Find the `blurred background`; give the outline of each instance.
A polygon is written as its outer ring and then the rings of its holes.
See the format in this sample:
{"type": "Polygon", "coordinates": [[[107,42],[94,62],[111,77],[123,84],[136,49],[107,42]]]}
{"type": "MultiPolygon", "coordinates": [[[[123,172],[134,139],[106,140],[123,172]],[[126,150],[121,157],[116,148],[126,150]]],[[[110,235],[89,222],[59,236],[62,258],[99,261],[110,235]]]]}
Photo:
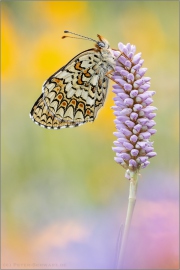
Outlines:
{"type": "Polygon", "coordinates": [[[125,261],[125,269],[179,269],[179,249],[178,222],[179,218],[178,201],[179,194],[178,179],[179,118],[178,103],[179,71],[178,30],[178,1],[84,1],[80,2],[72,1],[61,2],[47,1],[1,1],[1,66],[2,78],[1,82],[2,136],[2,263],[1,269],[113,269],[120,226],[124,223],[128,202],[129,182],[124,176],[125,170],[113,161],[115,154],[112,150],[115,127],[113,122],[114,116],[111,107],[113,103],[112,83],[110,84],[108,96],[104,108],[100,110],[96,121],[74,129],[48,130],[39,127],[32,122],[28,115],[32,106],[41,93],[42,85],[46,79],[77,54],[94,46],[93,42],[74,39],[60,39],[66,29],[95,39],[98,33],[108,39],[112,48],[117,48],[118,42],[135,44],[137,52],[142,52],[142,57],[145,61],[143,66],[148,68],[146,75],[151,77],[151,90],[155,90],[154,104],[158,109],[156,120],[158,133],[153,136],[155,150],[158,154],[147,168],[141,171],[136,204],[130,233],[125,261]]]}

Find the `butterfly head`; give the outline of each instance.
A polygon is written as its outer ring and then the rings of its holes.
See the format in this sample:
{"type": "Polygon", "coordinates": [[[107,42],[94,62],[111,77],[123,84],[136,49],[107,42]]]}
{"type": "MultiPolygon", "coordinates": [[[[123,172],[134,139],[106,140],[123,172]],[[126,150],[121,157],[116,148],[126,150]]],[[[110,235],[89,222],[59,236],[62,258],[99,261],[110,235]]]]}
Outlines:
{"type": "Polygon", "coordinates": [[[95,46],[97,47],[95,48],[102,49],[109,49],[110,46],[108,41],[103,37],[101,35],[97,35],[99,39],[99,41],[97,41],[95,46]]]}
{"type": "Polygon", "coordinates": [[[104,60],[114,69],[115,65],[116,59],[113,53],[113,51],[110,47],[109,43],[105,38],[100,35],[97,35],[99,39],[99,41],[97,41],[95,45],[96,49],[96,50],[100,51],[101,54],[104,60]]]}

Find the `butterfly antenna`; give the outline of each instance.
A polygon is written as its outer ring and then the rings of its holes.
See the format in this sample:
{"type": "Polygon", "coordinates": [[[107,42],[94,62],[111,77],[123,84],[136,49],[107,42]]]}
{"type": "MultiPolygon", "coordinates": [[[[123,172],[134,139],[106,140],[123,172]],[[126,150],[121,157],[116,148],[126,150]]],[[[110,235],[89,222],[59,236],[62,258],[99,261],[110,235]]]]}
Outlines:
{"type": "MultiPolygon", "coordinates": [[[[64,30],[64,33],[69,33],[74,35],[79,36],[83,39],[91,40],[97,43],[97,41],[91,38],[78,34],[71,32],[67,30],[64,30]]],[[[61,38],[70,37],[68,36],[64,36],[61,38]]]]}
{"type": "Polygon", "coordinates": [[[82,38],[78,37],[66,36],[68,35],[64,36],[62,36],[62,39],[67,38],[67,37],[70,38],[80,39],[85,40],[89,40],[87,39],[82,38]]]}

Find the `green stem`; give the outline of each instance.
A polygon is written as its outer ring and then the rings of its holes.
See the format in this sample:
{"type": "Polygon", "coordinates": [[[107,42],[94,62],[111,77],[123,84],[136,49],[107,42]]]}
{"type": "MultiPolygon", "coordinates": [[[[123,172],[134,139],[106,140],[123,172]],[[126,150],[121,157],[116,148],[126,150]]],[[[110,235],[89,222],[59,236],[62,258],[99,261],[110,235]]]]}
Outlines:
{"type": "Polygon", "coordinates": [[[132,217],[134,208],[136,201],[136,196],[138,180],[138,171],[134,172],[129,173],[131,174],[129,193],[129,197],[127,213],[126,218],[124,229],[122,237],[122,241],[121,243],[119,256],[118,261],[117,269],[123,269],[123,264],[125,251],[128,237],[132,217]]]}

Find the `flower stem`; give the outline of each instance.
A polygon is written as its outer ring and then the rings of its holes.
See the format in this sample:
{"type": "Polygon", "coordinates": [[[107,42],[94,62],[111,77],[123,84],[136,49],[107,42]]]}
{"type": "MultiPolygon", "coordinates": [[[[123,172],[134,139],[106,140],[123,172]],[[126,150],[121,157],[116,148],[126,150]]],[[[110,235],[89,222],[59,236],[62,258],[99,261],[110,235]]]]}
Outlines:
{"type": "Polygon", "coordinates": [[[129,199],[127,213],[126,218],[122,239],[119,256],[118,261],[118,265],[117,269],[123,269],[123,264],[125,251],[128,237],[130,226],[134,208],[136,201],[136,196],[138,180],[138,171],[134,172],[130,172],[130,182],[129,195],[129,199]]]}

